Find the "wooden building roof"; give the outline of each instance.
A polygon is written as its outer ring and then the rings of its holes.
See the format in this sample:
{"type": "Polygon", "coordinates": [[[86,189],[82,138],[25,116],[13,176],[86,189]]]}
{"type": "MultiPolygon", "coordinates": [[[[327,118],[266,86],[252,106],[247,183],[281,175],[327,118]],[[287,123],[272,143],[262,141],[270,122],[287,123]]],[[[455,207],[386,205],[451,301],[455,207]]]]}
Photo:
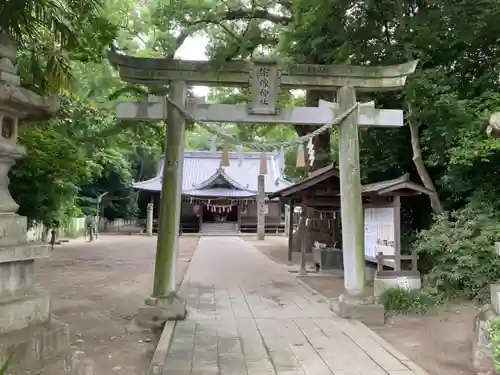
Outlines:
{"type": "MultiPolygon", "coordinates": [[[[270,194],[269,199],[277,198],[294,203],[300,203],[306,201],[313,205],[324,206],[335,206],[339,205],[340,189],[340,179],[338,170],[332,165],[320,169],[312,173],[305,179],[297,183],[270,194]]],[[[398,178],[362,185],[362,197],[377,197],[403,196],[421,194],[431,195],[432,191],[419,184],[410,181],[409,174],[405,174],[398,178]]]]}

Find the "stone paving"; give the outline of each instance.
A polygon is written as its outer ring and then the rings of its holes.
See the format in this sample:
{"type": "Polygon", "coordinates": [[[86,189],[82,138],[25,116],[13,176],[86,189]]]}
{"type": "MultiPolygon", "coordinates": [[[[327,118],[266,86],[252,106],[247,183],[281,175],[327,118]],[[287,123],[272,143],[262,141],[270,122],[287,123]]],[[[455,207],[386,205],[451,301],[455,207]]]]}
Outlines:
{"type": "Polygon", "coordinates": [[[188,316],[186,321],[177,322],[162,374],[169,375],[354,375],[427,375],[425,371],[417,366],[361,323],[337,317],[329,308],[329,302],[303,286],[297,279],[257,250],[249,243],[235,237],[202,237],[183,284],[180,293],[187,300],[188,316]]]}

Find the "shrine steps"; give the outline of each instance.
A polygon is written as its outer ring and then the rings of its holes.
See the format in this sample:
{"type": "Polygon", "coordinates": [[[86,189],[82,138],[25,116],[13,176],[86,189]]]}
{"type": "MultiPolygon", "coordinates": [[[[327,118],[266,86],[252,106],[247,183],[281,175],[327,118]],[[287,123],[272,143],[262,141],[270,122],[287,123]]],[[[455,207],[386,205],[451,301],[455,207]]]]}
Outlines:
{"type": "Polygon", "coordinates": [[[219,235],[239,235],[238,223],[226,222],[221,223],[203,223],[199,233],[202,235],[210,235],[214,236],[219,235]]]}

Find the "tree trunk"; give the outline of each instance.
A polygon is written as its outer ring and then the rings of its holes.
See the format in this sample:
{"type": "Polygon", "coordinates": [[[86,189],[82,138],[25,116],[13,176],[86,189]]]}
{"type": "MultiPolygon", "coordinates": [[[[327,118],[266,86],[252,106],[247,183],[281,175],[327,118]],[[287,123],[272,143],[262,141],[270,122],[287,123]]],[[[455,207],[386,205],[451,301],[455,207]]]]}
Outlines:
{"type": "Polygon", "coordinates": [[[412,159],[421,180],[425,187],[434,193],[429,197],[430,199],[431,207],[434,213],[441,215],[444,214],[444,209],[440,200],[434,183],[428,172],[422,157],[419,130],[418,124],[411,120],[412,114],[411,104],[408,103],[408,120],[410,131],[411,143],[413,155],[412,159]]]}
{"type": "MultiPolygon", "coordinates": [[[[434,183],[428,172],[422,157],[419,129],[419,125],[412,120],[412,106],[411,102],[414,97],[413,92],[412,92],[407,96],[408,116],[408,122],[410,129],[411,143],[413,155],[412,159],[415,165],[418,174],[422,182],[426,188],[432,191],[432,195],[429,196],[432,210],[438,215],[442,215],[444,211],[442,204],[440,200],[434,183]]],[[[406,17],[408,16],[405,11],[405,3],[401,0],[396,1],[396,16],[399,22],[398,30],[397,34],[402,33],[406,30],[406,17]]],[[[402,43],[405,56],[409,62],[412,58],[412,50],[408,43],[403,40],[402,43]]]]}

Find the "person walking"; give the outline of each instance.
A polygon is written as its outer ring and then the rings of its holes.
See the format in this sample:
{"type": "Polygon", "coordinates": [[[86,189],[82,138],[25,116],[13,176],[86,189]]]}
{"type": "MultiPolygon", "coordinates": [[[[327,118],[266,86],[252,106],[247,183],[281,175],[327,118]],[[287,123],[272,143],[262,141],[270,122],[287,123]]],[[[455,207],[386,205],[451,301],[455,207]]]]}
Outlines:
{"type": "Polygon", "coordinates": [[[93,214],[93,212],[91,212],[86,216],[85,220],[86,234],[85,238],[89,237],[88,241],[90,242],[93,241],[95,232],[95,217],[93,214]]]}

